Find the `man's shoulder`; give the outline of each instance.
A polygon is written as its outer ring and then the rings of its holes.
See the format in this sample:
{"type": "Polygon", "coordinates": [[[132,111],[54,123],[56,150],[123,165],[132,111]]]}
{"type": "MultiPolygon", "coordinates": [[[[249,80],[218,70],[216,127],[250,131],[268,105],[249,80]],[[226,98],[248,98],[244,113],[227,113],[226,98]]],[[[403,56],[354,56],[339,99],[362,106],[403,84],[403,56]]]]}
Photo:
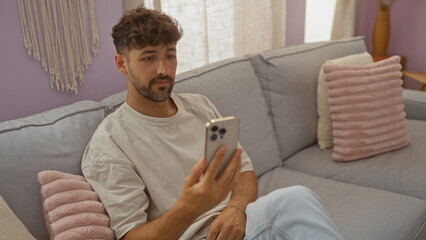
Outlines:
{"type": "Polygon", "coordinates": [[[120,140],[122,136],[127,134],[123,117],[121,111],[122,111],[119,107],[117,110],[111,113],[99,124],[97,128],[93,134],[91,139],[87,145],[83,155],[82,162],[82,169],[88,166],[92,163],[122,163],[129,164],[126,159],[124,155],[120,151],[120,140]]]}
{"type": "Polygon", "coordinates": [[[98,137],[100,134],[101,136],[106,134],[108,135],[117,128],[121,128],[125,124],[124,121],[129,118],[124,117],[125,114],[123,110],[123,106],[121,106],[106,116],[98,126],[95,132],[94,133],[93,137],[98,137]]]}

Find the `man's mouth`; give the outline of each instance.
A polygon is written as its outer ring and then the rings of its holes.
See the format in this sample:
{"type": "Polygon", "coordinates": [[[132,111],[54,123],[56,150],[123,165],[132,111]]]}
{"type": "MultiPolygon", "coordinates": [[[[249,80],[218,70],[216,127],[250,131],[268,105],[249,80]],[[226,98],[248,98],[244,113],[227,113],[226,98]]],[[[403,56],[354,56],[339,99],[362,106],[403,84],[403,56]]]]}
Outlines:
{"type": "Polygon", "coordinates": [[[159,86],[162,87],[168,86],[172,84],[172,78],[168,76],[163,76],[161,77],[157,77],[152,80],[150,84],[153,85],[159,86]]]}
{"type": "Polygon", "coordinates": [[[152,82],[153,85],[162,87],[171,85],[171,82],[168,80],[156,80],[152,82]]]}

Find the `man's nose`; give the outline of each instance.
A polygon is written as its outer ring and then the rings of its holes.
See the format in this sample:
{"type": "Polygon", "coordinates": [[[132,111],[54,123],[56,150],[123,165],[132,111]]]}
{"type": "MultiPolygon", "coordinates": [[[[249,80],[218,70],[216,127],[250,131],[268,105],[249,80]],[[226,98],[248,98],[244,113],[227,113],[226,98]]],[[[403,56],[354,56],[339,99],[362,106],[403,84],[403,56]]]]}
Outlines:
{"type": "Polygon", "coordinates": [[[166,59],[164,58],[160,58],[158,62],[157,70],[157,74],[160,74],[167,75],[169,70],[168,64],[166,59]]]}

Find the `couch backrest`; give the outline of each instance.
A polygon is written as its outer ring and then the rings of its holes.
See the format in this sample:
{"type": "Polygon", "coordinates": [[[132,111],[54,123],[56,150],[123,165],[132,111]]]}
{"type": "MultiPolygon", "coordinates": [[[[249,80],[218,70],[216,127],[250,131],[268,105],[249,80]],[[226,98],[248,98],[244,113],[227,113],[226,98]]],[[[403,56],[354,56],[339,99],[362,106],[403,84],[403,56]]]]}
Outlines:
{"type": "Polygon", "coordinates": [[[240,143],[252,160],[256,175],[258,176],[275,167],[280,166],[281,162],[277,145],[272,126],[262,94],[259,83],[248,58],[234,58],[215,63],[181,74],[177,78],[174,92],[180,92],[197,93],[207,96],[217,108],[220,113],[224,116],[237,116],[240,120],[240,143]]]}
{"type": "Polygon", "coordinates": [[[300,150],[316,142],[317,119],[316,102],[317,84],[319,72],[322,65],[327,60],[357,53],[361,53],[366,50],[364,40],[364,36],[336,41],[313,43],[287,47],[263,52],[252,56],[251,61],[262,87],[269,113],[272,117],[273,124],[280,151],[280,158],[285,159],[300,150]]]}
{"type": "Polygon", "coordinates": [[[57,170],[75,174],[81,174],[80,166],[82,153],[96,128],[105,117],[105,107],[93,101],[83,101],[24,118],[0,123],[0,193],[13,211],[33,235],[37,239],[49,239],[43,216],[40,191],[40,186],[37,180],[37,173],[43,170],[57,170]]]}

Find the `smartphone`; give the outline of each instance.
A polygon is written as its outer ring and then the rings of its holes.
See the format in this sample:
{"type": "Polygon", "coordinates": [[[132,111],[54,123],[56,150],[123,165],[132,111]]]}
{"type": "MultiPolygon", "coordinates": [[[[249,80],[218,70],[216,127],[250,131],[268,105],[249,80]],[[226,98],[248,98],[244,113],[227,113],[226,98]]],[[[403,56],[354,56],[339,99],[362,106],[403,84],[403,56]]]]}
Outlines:
{"type": "Polygon", "coordinates": [[[206,123],[205,146],[205,156],[207,163],[207,168],[220,146],[224,145],[227,146],[227,150],[223,159],[222,160],[216,177],[219,177],[227,165],[238,145],[239,131],[239,118],[232,116],[218,119],[212,119],[206,123]]]}

